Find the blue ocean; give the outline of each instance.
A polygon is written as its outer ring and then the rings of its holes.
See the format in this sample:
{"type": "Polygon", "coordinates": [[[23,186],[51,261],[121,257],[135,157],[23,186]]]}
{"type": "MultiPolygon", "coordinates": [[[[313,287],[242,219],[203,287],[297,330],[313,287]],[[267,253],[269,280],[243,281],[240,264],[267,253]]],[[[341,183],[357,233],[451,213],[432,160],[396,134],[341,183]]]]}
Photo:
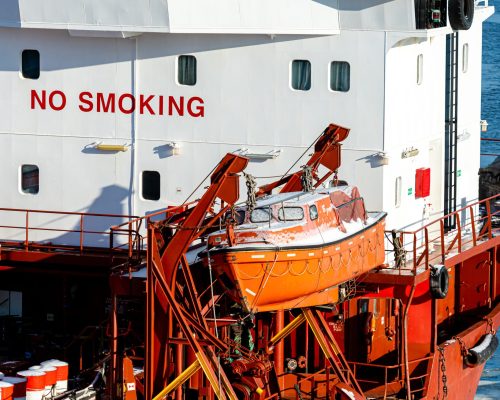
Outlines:
{"type": "MultiPolygon", "coordinates": [[[[483,70],[482,93],[482,118],[488,121],[488,132],[483,133],[483,137],[500,139],[500,1],[497,1],[495,14],[486,21],[484,25],[483,38],[483,70]]],[[[496,400],[500,399],[500,348],[496,353],[487,363],[481,380],[479,385],[475,399],[480,400],[496,400]]],[[[486,153],[500,155],[500,142],[488,142],[482,141],[481,154],[486,153]]],[[[485,166],[492,162],[496,157],[494,156],[482,156],[481,165],[485,166]]]]}

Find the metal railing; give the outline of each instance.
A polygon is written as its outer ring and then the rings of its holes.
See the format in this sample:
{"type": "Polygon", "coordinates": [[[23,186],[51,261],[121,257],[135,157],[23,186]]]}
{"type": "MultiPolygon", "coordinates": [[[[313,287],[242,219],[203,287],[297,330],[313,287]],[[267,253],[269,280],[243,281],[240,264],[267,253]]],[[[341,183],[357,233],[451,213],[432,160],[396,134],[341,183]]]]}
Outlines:
{"type": "Polygon", "coordinates": [[[109,251],[107,238],[112,235],[110,227],[117,219],[124,219],[137,218],[129,215],[55,211],[6,208],[0,208],[0,214],[4,213],[8,216],[7,220],[14,222],[0,225],[0,229],[8,233],[9,239],[0,239],[0,244],[5,247],[12,248],[19,248],[26,251],[34,250],[77,252],[83,254],[86,250],[91,248],[95,251],[100,248],[104,253],[109,251]],[[66,227],[60,227],[56,225],[60,220],[64,220],[66,227]],[[101,242],[102,246],[93,246],[87,244],[101,242]],[[42,233],[46,233],[44,239],[37,238],[42,233]],[[40,219],[45,219],[43,225],[41,227],[40,219]],[[38,221],[38,224],[34,223],[34,219],[38,221]],[[67,225],[73,225],[69,229],[67,225]],[[105,226],[102,230],[99,226],[105,226]]]}
{"type": "Polygon", "coordinates": [[[410,269],[415,272],[420,267],[428,269],[431,263],[444,263],[447,257],[458,254],[475,246],[486,239],[492,239],[494,230],[492,220],[500,217],[500,208],[496,208],[493,203],[500,200],[500,194],[475,202],[448,215],[440,218],[414,231],[405,231],[397,232],[397,238],[399,239],[402,250],[405,254],[406,262],[402,263],[401,269],[410,269]],[[450,231],[445,231],[445,221],[450,215],[456,217],[456,228],[450,231]]]}
{"type": "Polygon", "coordinates": [[[141,217],[135,217],[131,220],[111,227],[110,232],[109,247],[111,251],[126,251],[130,259],[134,259],[139,260],[142,252],[146,249],[145,239],[147,232],[146,232],[148,225],[156,220],[166,221],[164,226],[169,227],[168,222],[172,217],[185,211],[196,202],[192,202],[177,206],[171,206],[151,214],[141,217]],[[118,238],[125,238],[124,243],[119,243],[118,238]]]}
{"type": "MultiPolygon", "coordinates": [[[[404,380],[402,375],[395,379],[390,380],[390,371],[395,371],[392,375],[397,374],[397,371],[404,371],[404,364],[387,365],[356,362],[351,362],[350,360],[349,364],[357,381],[361,384],[374,384],[380,386],[384,385],[384,395],[383,399],[386,399],[388,395],[388,385],[393,382],[400,382],[404,385],[404,380]],[[360,369],[372,369],[383,371],[384,381],[376,381],[360,377],[360,369]]],[[[410,387],[411,383],[420,380],[423,386],[413,390],[411,390],[411,393],[415,393],[423,391],[425,388],[425,380],[429,374],[425,373],[426,374],[415,376],[410,376],[410,387]]],[[[428,362],[434,358],[434,354],[407,362],[409,366],[426,362],[428,362]]],[[[374,374],[369,374],[373,376],[374,374]]]]}

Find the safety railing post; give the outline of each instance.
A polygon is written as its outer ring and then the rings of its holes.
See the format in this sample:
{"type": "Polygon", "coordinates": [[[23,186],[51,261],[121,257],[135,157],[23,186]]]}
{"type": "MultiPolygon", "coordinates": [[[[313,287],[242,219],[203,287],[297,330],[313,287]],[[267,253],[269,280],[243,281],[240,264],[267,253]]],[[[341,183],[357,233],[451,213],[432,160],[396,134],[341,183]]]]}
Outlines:
{"type": "Polygon", "coordinates": [[[445,234],[444,221],[443,219],[440,219],[440,242],[442,263],[444,264],[445,260],[446,253],[445,250],[445,242],[444,238],[445,234]]]}
{"type": "Polygon", "coordinates": [[[427,226],[424,230],[425,249],[425,269],[427,270],[429,267],[429,242],[428,233],[428,229],[427,226]]]}
{"type": "Polygon", "coordinates": [[[477,237],[476,233],[475,218],[474,213],[473,206],[469,206],[470,216],[471,221],[471,225],[472,235],[473,245],[476,246],[477,237]]]}
{"type": "Polygon", "coordinates": [[[29,244],[29,212],[27,209],[25,216],[25,249],[28,250],[29,244]]]}
{"type": "Polygon", "coordinates": [[[462,250],[462,241],[461,222],[459,213],[457,212],[455,216],[456,220],[457,230],[458,251],[460,254],[462,250]]]}
{"type": "Polygon", "coordinates": [[[82,213],[80,216],[80,254],[84,253],[83,252],[83,224],[84,216],[82,213]]]}
{"type": "Polygon", "coordinates": [[[491,239],[492,237],[492,223],[491,218],[492,220],[491,211],[491,204],[489,199],[484,203],[486,203],[487,221],[488,238],[491,239]]]}
{"type": "Polygon", "coordinates": [[[413,234],[413,273],[416,274],[417,264],[417,235],[415,231],[413,234]]]}

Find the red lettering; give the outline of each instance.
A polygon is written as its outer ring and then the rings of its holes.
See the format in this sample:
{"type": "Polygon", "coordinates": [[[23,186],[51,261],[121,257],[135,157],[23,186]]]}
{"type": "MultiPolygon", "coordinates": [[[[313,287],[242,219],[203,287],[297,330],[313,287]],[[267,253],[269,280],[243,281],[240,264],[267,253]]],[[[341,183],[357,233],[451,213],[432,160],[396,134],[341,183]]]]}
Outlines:
{"type": "Polygon", "coordinates": [[[189,115],[193,117],[204,117],[204,104],[203,100],[199,97],[194,97],[190,98],[187,104],[187,107],[189,115]],[[195,101],[199,103],[200,104],[193,108],[193,104],[195,101]]]}
{"type": "Polygon", "coordinates": [[[163,115],[164,111],[164,100],[163,96],[160,95],[159,98],[159,115],[163,115]]]}
{"type": "Polygon", "coordinates": [[[41,108],[41,109],[45,110],[46,106],[46,91],[42,90],[41,96],[41,100],[36,90],[31,90],[31,109],[35,109],[35,100],[41,108]]]}
{"type": "Polygon", "coordinates": [[[79,102],[84,104],[79,104],[79,109],[83,112],[89,112],[93,110],[92,95],[92,93],[88,92],[81,92],[79,96],[79,102]]]}
{"type": "Polygon", "coordinates": [[[149,103],[155,96],[153,95],[148,96],[145,100],[145,96],[141,94],[140,97],[140,114],[143,114],[144,112],[144,108],[148,108],[147,109],[151,115],[155,115],[155,114],[149,103]]]}
{"type": "Polygon", "coordinates": [[[97,95],[96,99],[97,105],[97,112],[101,112],[101,108],[103,112],[108,112],[109,109],[111,109],[111,113],[115,113],[115,94],[113,93],[108,94],[107,101],[105,102],[104,94],[98,92],[97,95]]]}
{"type": "Polygon", "coordinates": [[[168,115],[172,115],[173,108],[175,108],[179,116],[183,116],[184,112],[184,97],[182,96],[181,95],[179,104],[177,104],[174,97],[170,96],[169,95],[168,102],[168,115]]]}
{"type": "Polygon", "coordinates": [[[125,114],[130,114],[134,112],[135,106],[135,99],[133,95],[128,93],[124,93],[126,94],[123,94],[119,97],[118,106],[121,112],[125,114]],[[130,108],[126,109],[123,104],[126,98],[130,98],[130,108]]]}
{"type": "Polygon", "coordinates": [[[66,104],[66,97],[64,93],[61,91],[58,90],[51,92],[49,96],[49,103],[50,107],[54,110],[59,111],[65,108],[66,104]],[[60,98],[60,105],[58,106],[55,105],[54,98],[57,94],[60,98]]]}

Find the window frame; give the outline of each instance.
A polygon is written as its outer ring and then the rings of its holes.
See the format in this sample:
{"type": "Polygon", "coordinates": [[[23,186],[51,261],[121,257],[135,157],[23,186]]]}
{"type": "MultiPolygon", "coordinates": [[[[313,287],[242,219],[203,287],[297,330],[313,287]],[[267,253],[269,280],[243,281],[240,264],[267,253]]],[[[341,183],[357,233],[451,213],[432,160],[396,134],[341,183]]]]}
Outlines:
{"type": "Polygon", "coordinates": [[[417,77],[416,81],[417,85],[421,85],[423,83],[424,75],[424,57],[422,53],[421,53],[417,55],[417,77]]]}
{"type": "Polygon", "coordinates": [[[197,57],[193,55],[187,54],[182,54],[177,57],[176,64],[176,83],[181,86],[195,86],[198,82],[198,72],[197,74],[198,66],[197,57]],[[185,83],[181,82],[179,78],[180,78],[179,73],[180,75],[180,66],[181,58],[183,57],[188,57],[194,59],[194,83],[185,83]]]}
{"type": "Polygon", "coordinates": [[[290,64],[289,79],[289,85],[291,90],[298,92],[307,92],[311,90],[312,88],[312,64],[310,60],[306,59],[293,59],[290,64]],[[309,84],[308,88],[304,89],[294,87],[294,78],[293,80],[294,74],[294,65],[298,62],[303,62],[308,63],[309,67],[309,84]]]}
{"type": "Polygon", "coordinates": [[[462,73],[467,73],[469,64],[469,43],[464,43],[462,49],[462,73]]]}
{"type": "Polygon", "coordinates": [[[21,194],[26,195],[32,195],[34,196],[40,194],[40,169],[38,165],[34,164],[21,164],[19,171],[19,190],[21,194]],[[29,186],[25,186],[24,179],[25,181],[25,175],[35,171],[36,179],[36,185],[29,186]],[[25,172],[23,171],[25,167],[35,167],[34,171],[29,171],[25,172]],[[36,187],[36,191],[30,191],[29,187],[36,187]]]}
{"type": "Polygon", "coordinates": [[[269,223],[272,219],[272,210],[269,208],[271,207],[258,207],[251,211],[249,218],[251,223],[269,223]],[[263,220],[255,221],[253,217],[255,211],[266,211],[268,214],[268,218],[267,220],[263,220]]]}
{"type": "Polygon", "coordinates": [[[335,60],[330,62],[328,68],[328,88],[330,92],[337,93],[346,93],[350,92],[351,88],[351,72],[350,63],[347,61],[343,61],[335,60]],[[348,86],[347,90],[343,90],[333,89],[332,86],[332,70],[334,63],[339,64],[346,64],[348,67],[348,83],[347,81],[348,86]]]}
{"type": "Polygon", "coordinates": [[[283,206],[278,209],[278,220],[282,222],[288,222],[303,221],[305,217],[305,215],[303,207],[295,206],[283,206]],[[300,209],[302,214],[301,218],[286,218],[286,209],[300,209]]]}
{"type": "Polygon", "coordinates": [[[311,221],[318,219],[319,215],[317,206],[315,205],[317,204],[313,204],[309,206],[309,216],[311,221]],[[315,211],[315,216],[313,219],[313,214],[312,212],[313,208],[315,211]]]}
{"type": "Polygon", "coordinates": [[[33,80],[37,80],[40,78],[41,72],[40,54],[39,50],[35,49],[23,49],[21,53],[21,66],[20,70],[21,76],[24,79],[33,80]],[[36,52],[38,66],[37,64],[37,74],[36,74],[32,76],[25,75],[25,54],[29,54],[26,52],[36,52]]]}
{"type": "Polygon", "coordinates": [[[141,188],[140,195],[142,200],[147,201],[159,201],[161,198],[161,175],[159,171],[153,170],[143,170],[141,173],[141,188]],[[144,181],[146,172],[147,173],[152,173],[157,174],[158,178],[158,196],[153,198],[153,197],[150,198],[145,196],[145,191],[144,193],[145,186],[144,181]]]}

